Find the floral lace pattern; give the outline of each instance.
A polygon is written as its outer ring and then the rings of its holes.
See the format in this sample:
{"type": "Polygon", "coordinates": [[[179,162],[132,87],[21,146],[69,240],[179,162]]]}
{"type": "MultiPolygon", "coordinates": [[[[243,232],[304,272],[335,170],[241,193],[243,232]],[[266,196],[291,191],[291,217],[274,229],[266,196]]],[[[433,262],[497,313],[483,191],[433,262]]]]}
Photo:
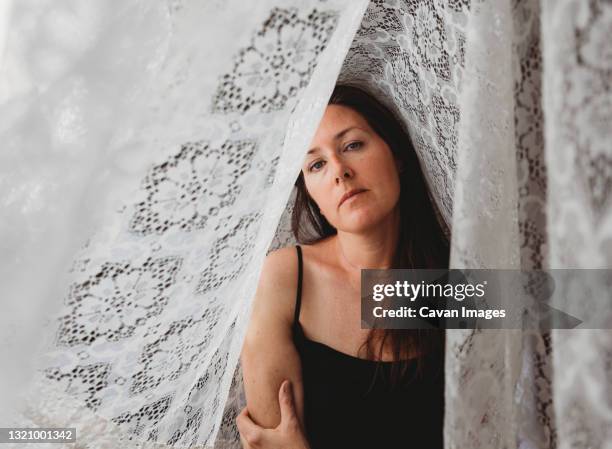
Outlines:
{"type": "Polygon", "coordinates": [[[148,193],[146,199],[136,205],[136,209],[129,226],[131,231],[145,235],[154,232],[162,235],[172,227],[176,227],[183,231],[187,232],[205,228],[208,218],[216,216],[220,210],[233,204],[242,189],[239,179],[250,169],[251,161],[256,151],[255,143],[246,141],[227,141],[217,148],[212,148],[207,142],[186,143],[172,159],[152,168],[143,182],[143,190],[148,193]]]}
{"type": "Polygon", "coordinates": [[[148,319],[161,313],[169,301],[168,287],[173,283],[181,264],[181,258],[170,257],[158,259],[149,258],[141,266],[135,267],[128,262],[120,263],[105,263],[98,271],[83,282],[72,285],[66,304],[71,309],[71,313],[61,318],[56,342],[58,346],[74,346],[91,343],[96,340],[116,341],[132,336],[136,328],[145,324],[148,319]]]}
{"type": "Polygon", "coordinates": [[[246,112],[253,108],[264,113],[284,108],[289,98],[294,97],[299,90],[307,85],[316,64],[318,54],[324,49],[335,27],[335,17],[333,13],[314,10],[306,17],[299,17],[297,10],[274,8],[264,26],[254,36],[251,45],[238,53],[234,67],[230,73],[223,75],[222,80],[214,99],[213,112],[246,112]]]}

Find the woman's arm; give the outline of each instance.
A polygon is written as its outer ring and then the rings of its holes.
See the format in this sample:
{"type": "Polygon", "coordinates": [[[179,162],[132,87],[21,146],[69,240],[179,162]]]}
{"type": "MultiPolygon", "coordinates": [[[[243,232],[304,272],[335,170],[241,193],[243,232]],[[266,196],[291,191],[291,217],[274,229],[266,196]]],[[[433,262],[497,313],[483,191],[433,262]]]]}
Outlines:
{"type": "Polygon", "coordinates": [[[278,391],[285,378],[292,382],[295,407],[302,430],[304,429],[303,406],[303,392],[301,372],[301,362],[293,341],[292,329],[297,283],[297,256],[295,248],[288,247],[272,252],[267,256],[263,266],[252,309],[252,313],[241,355],[245,393],[249,415],[254,422],[264,428],[273,428],[278,426],[281,421],[278,391]]]}

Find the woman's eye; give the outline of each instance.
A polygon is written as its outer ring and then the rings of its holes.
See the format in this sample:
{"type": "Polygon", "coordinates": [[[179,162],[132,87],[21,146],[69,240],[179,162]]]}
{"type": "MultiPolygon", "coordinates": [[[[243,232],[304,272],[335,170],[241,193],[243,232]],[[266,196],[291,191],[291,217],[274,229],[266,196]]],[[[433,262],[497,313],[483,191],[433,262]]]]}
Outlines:
{"type": "Polygon", "coordinates": [[[345,149],[354,150],[358,148],[362,145],[362,142],[356,141],[357,142],[352,142],[348,144],[345,148],[345,149]]]}
{"type": "Polygon", "coordinates": [[[310,171],[315,170],[317,170],[323,165],[319,166],[319,164],[323,164],[324,161],[318,161],[314,163],[310,166],[310,171]]]}

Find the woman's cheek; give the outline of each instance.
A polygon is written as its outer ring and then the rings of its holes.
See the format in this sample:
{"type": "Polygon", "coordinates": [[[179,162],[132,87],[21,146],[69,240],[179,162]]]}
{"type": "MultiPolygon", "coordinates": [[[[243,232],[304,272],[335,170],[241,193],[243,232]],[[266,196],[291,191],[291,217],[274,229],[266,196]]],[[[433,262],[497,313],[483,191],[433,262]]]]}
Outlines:
{"type": "Polygon", "coordinates": [[[336,210],[330,203],[327,208],[328,214],[327,212],[326,217],[331,224],[337,223],[339,218],[336,210]]]}

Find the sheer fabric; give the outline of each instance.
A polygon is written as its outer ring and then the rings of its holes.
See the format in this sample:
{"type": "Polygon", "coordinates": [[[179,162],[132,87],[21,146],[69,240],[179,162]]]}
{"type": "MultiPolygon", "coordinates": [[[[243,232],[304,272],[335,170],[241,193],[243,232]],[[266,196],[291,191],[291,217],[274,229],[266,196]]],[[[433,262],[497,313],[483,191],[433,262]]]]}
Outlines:
{"type": "MultiPolygon", "coordinates": [[[[119,6],[93,2],[21,0],[12,4],[0,70],[1,128],[0,176],[3,306],[9,312],[2,317],[3,358],[16,361],[2,374],[5,400],[21,385],[27,399],[6,425],[77,427],[81,447],[240,447],[233,419],[244,403],[238,357],[262,260],[269,250],[294,243],[289,227],[293,181],[336,81],[363,86],[379,97],[403,120],[412,137],[442,222],[451,236],[451,266],[522,269],[609,267],[612,254],[611,171],[612,61],[606,39],[612,29],[612,5],[602,1],[343,0],[204,2],[126,0],[119,6]]],[[[545,333],[510,331],[451,331],[447,332],[445,444],[449,448],[587,448],[612,444],[611,332],[582,330],[545,333]]]]}
{"type": "MultiPolygon", "coordinates": [[[[543,1],[542,38],[547,44],[544,56],[545,85],[543,103],[546,114],[545,133],[549,188],[547,208],[551,267],[608,268],[612,267],[612,205],[610,199],[612,188],[612,120],[612,59],[608,42],[612,25],[612,3],[556,1],[543,1]]],[[[560,448],[612,447],[612,333],[609,329],[612,318],[609,306],[587,309],[579,294],[572,303],[559,305],[587,317],[600,325],[601,329],[557,330],[552,331],[554,380],[554,405],[560,448]]],[[[611,290],[610,280],[594,275],[590,283],[594,289],[611,290]]]]}

